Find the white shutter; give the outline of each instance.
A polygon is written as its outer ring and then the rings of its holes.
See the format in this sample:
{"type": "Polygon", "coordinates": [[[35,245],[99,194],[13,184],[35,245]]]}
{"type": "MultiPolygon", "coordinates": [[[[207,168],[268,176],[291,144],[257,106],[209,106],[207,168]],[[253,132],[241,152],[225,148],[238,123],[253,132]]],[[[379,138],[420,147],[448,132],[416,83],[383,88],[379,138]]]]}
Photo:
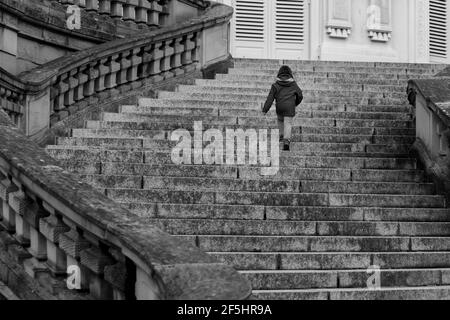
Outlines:
{"type": "Polygon", "coordinates": [[[300,44],[304,43],[305,23],[305,13],[304,0],[276,0],[276,42],[295,43],[300,44]]]}
{"type": "Polygon", "coordinates": [[[236,0],[235,9],[235,28],[236,40],[251,41],[265,41],[264,31],[265,23],[264,19],[265,15],[265,11],[264,0],[236,0]]]}
{"type": "Polygon", "coordinates": [[[447,37],[448,29],[448,22],[447,17],[448,9],[446,0],[430,0],[430,56],[437,58],[447,58],[448,52],[448,35],[447,37]]]}

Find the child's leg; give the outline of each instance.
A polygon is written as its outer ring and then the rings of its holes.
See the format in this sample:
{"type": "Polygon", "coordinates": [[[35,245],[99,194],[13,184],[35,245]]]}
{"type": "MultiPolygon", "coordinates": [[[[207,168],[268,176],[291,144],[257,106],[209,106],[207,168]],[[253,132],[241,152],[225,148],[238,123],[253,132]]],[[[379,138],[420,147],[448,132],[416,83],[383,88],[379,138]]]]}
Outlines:
{"type": "Polygon", "coordinates": [[[284,136],[284,120],[285,118],[283,116],[277,115],[278,125],[280,137],[281,140],[284,136]]]}
{"type": "Polygon", "coordinates": [[[290,141],[291,139],[292,133],[293,117],[284,117],[284,139],[290,141]]]}

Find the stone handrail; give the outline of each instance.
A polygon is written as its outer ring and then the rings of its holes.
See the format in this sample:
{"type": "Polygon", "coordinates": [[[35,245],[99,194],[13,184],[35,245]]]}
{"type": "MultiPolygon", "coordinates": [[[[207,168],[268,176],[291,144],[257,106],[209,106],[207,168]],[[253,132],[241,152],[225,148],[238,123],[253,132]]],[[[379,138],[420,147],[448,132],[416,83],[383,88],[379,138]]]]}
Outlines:
{"type": "Polygon", "coordinates": [[[154,83],[193,71],[228,57],[228,25],[233,13],[232,7],[214,3],[200,16],[176,25],[105,43],[60,58],[18,76],[21,86],[25,88],[24,111],[24,129],[27,136],[37,136],[50,127],[52,123],[59,121],[76,112],[83,102],[89,103],[89,98],[97,94],[105,93],[110,95],[117,94],[117,89],[126,85],[134,88],[154,83]]]}
{"type": "Polygon", "coordinates": [[[413,149],[428,173],[435,181],[440,192],[445,195],[450,201],[450,66],[432,78],[415,80],[409,80],[408,89],[409,100],[416,110],[416,140],[413,149]]]}
{"type": "Polygon", "coordinates": [[[23,248],[28,248],[29,255],[21,255],[20,260],[34,259],[44,263],[53,276],[66,276],[67,270],[79,270],[80,286],[75,288],[97,299],[183,299],[192,300],[215,299],[247,299],[251,293],[251,285],[232,268],[216,262],[212,257],[176,238],[168,235],[136,215],[124,209],[111,200],[88,185],[76,180],[38,146],[17,129],[10,126],[7,116],[0,110],[0,213],[0,224],[9,231],[23,248]]]}

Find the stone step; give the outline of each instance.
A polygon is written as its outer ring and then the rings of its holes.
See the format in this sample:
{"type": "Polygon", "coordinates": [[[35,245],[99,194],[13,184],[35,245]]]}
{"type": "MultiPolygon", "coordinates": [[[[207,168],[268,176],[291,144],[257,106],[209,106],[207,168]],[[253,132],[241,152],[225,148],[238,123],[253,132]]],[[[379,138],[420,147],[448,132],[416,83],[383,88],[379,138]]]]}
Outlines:
{"type": "MultiPolygon", "coordinates": [[[[213,116],[214,115],[220,115],[224,112],[235,112],[240,114],[244,112],[260,112],[262,103],[224,103],[220,102],[216,103],[212,102],[198,100],[198,101],[193,100],[185,101],[157,99],[141,99],[139,105],[127,106],[122,106],[122,111],[154,114],[157,115],[174,115],[187,114],[213,116]]],[[[411,114],[411,106],[377,105],[369,105],[365,106],[353,105],[347,105],[307,103],[302,103],[300,109],[303,111],[318,111],[341,112],[352,112],[363,113],[367,112],[396,113],[400,113],[411,114]]],[[[275,107],[268,111],[270,115],[275,114],[275,107]]]]}
{"type": "MultiPolygon", "coordinates": [[[[417,76],[424,75],[433,76],[437,71],[429,68],[411,67],[406,68],[402,67],[375,67],[353,66],[338,66],[334,65],[322,66],[318,65],[314,66],[307,66],[303,65],[301,66],[294,66],[291,68],[294,74],[306,72],[315,72],[319,73],[321,72],[334,73],[338,72],[351,74],[355,73],[364,74],[388,74],[417,76]]],[[[251,66],[239,65],[229,69],[230,70],[241,70],[248,74],[252,74],[256,72],[268,72],[277,75],[280,67],[272,66],[266,66],[262,65],[256,66],[251,66]]]]}
{"type": "Polygon", "coordinates": [[[156,203],[129,203],[121,202],[121,205],[141,216],[156,218],[189,219],[214,219],[237,220],[266,220],[299,221],[393,221],[411,222],[413,221],[420,222],[450,222],[450,213],[448,209],[436,208],[387,208],[345,207],[281,207],[237,205],[214,205],[156,203]]]}
{"type": "Polygon", "coordinates": [[[290,60],[268,59],[258,59],[238,58],[234,58],[233,62],[235,66],[248,65],[258,67],[266,65],[276,67],[281,67],[281,65],[287,64],[291,66],[306,66],[310,65],[317,66],[360,66],[364,67],[387,68],[395,67],[406,68],[418,68],[433,69],[440,70],[446,67],[446,64],[416,63],[388,62],[374,62],[352,61],[333,61],[311,60],[290,60]]]}
{"type": "Polygon", "coordinates": [[[187,235],[185,236],[175,236],[180,239],[198,246],[202,250],[212,252],[324,252],[401,252],[406,251],[421,252],[434,251],[432,252],[449,251],[450,245],[450,238],[431,237],[387,236],[305,236],[271,236],[239,235],[235,236],[223,235],[199,235],[195,236],[187,235]]]}
{"type": "Polygon", "coordinates": [[[326,270],[359,269],[366,269],[370,266],[378,266],[382,269],[440,268],[450,268],[450,252],[410,252],[378,253],[372,252],[366,253],[362,252],[358,253],[229,253],[211,252],[210,254],[222,262],[232,266],[239,270],[326,270]]]}
{"type": "MultiPolygon", "coordinates": [[[[376,75],[369,77],[365,75],[354,74],[350,77],[346,77],[345,74],[333,74],[332,77],[327,77],[326,73],[317,73],[302,75],[296,78],[301,84],[307,81],[310,83],[317,83],[319,87],[322,84],[334,83],[351,84],[364,84],[377,85],[381,84],[390,85],[405,85],[408,81],[408,77],[403,75],[399,76],[391,75],[376,76],[376,75]]],[[[274,83],[276,80],[276,74],[233,74],[216,74],[215,80],[229,82],[239,82],[254,83],[265,82],[274,83]]]]}
{"type": "MultiPolygon", "coordinates": [[[[327,71],[325,69],[318,71],[302,71],[298,70],[293,72],[294,79],[336,78],[342,78],[346,79],[350,78],[357,79],[363,78],[372,79],[387,79],[402,80],[426,78],[434,75],[434,73],[405,73],[407,72],[400,73],[392,72],[388,69],[384,72],[349,72],[341,70],[327,71]]],[[[274,79],[280,69],[258,69],[230,68],[227,73],[231,75],[258,76],[272,76],[274,79]]]]}
{"type": "MultiPolygon", "coordinates": [[[[301,87],[304,97],[323,95],[329,95],[335,97],[346,97],[358,95],[368,95],[369,97],[378,98],[390,97],[395,98],[401,98],[406,95],[405,90],[389,90],[385,88],[382,90],[378,89],[370,90],[361,85],[358,87],[351,87],[346,90],[341,87],[332,85],[328,86],[321,85],[319,90],[318,88],[309,86],[305,87],[301,87]]],[[[270,85],[261,88],[249,87],[230,87],[212,86],[182,85],[178,85],[175,92],[190,93],[208,93],[231,94],[243,94],[247,93],[253,95],[268,95],[270,91],[270,85]]]]}
{"type": "Polygon", "coordinates": [[[356,182],[412,182],[421,183],[427,181],[423,171],[417,170],[386,170],[364,169],[341,169],[319,168],[306,168],[286,167],[280,168],[277,174],[269,177],[261,175],[261,168],[254,167],[250,167],[195,165],[159,165],[136,163],[118,163],[110,162],[102,163],[61,161],[61,165],[74,173],[85,174],[97,174],[114,175],[119,172],[123,175],[158,176],[171,177],[190,177],[243,179],[274,180],[288,180],[294,177],[299,180],[339,181],[356,182]]]}
{"type": "MultiPolygon", "coordinates": [[[[130,113],[104,113],[102,116],[102,122],[134,122],[134,125],[129,125],[135,128],[139,127],[138,123],[147,122],[149,123],[156,122],[154,126],[148,125],[140,126],[159,130],[170,128],[174,130],[180,129],[193,130],[195,121],[201,121],[205,124],[202,129],[213,128],[221,130],[225,127],[231,129],[250,129],[248,128],[261,129],[277,128],[276,117],[211,117],[189,116],[169,116],[171,115],[160,116],[130,113]]],[[[317,118],[305,118],[295,117],[293,120],[293,126],[324,127],[362,127],[367,128],[382,127],[406,129],[410,129],[414,128],[414,122],[405,120],[351,119],[317,118]]]]}
{"type": "MultiPolygon", "coordinates": [[[[406,93],[399,94],[397,93],[366,93],[357,95],[353,92],[334,92],[333,94],[326,92],[319,92],[313,93],[304,93],[304,102],[307,103],[313,102],[317,103],[354,104],[367,105],[365,104],[373,105],[380,104],[384,105],[397,104],[404,105],[407,101],[406,93]]],[[[190,93],[186,92],[158,91],[158,98],[164,99],[181,100],[204,100],[213,101],[222,100],[248,102],[248,101],[257,102],[265,102],[269,91],[260,94],[248,93],[227,93],[219,90],[216,92],[194,92],[190,93]]]]}
{"type": "Polygon", "coordinates": [[[142,189],[166,189],[178,191],[201,190],[230,191],[277,192],[300,193],[298,192],[313,193],[342,193],[347,194],[351,193],[366,194],[416,195],[430,195],[435,193],[435,188],[434,184],[403,183],[380,183],[317,181],[300,181],[292,180],[278,181],[256,180],[228,179],[188,178],[154,177],[125,176],[117,175],[77,175],[78,178],[100,189],[117,189],[121,188],[142,189]]]}
{"type": "MultiPolygon", "coordinates": [[[[345,236],[360,237],[383,236],[390,237],[401,236],[448,237],[450,234],[450,223],[438,222],[389,222],[334,221],[269,221],[249,220],[244,223],[240,220],[185,219],[151,218],[151,222],[173,235],[197,235],[258,236],[272,236],[276,237],[287,236],[345,236]]],[[[271,252],[277,252],[276,249],[271,252]]]]}
{"type": "Polygon", "coordinates": [[[382,288],[378,290],[358,289],[327,289],[305,290],[254,290],[252,296],[255,300],[353,300],[415,300],[450,300],[450,286],[423,286],[421,287],[408,287],[382,288]]]}
{"type": "MultiPolygon", "coordinates": [[[[171,152],[138,151],[122,150],[106,150],[99,148],[82,147],[72,146],[47,146],[47,153],[56,159],[66,161],[70,160],[74,161],[97,162],[117,162],[136,163],[159,164],[168,164],[172,163],[171,152]]],[[[307,168],[331,168],[354,169],[388,169],[411,170],[417,168],[416,159],[404,158],[344,158],[332,157],[328,158],[324,157],[307,157],[301,156],[291,153],[280,153],[280,166],[307,168]]],[[[194,163],[194,158],[192,157],[192,163],[194,163]]]]}
{"type": "MultiPolygon", "coordinates": [[[[240,272],[252,283],[253,290],[287,290],[310,289],[321,289],[328,288],[332,289],[345,288],[367,288],[367,283],[371,274],[368,273],[366,268],[361,270],[304,271],[244,271],[240,272]]],[[[380,282],[381,288],[388,289],[386,288],[404,287],[437,286],[450,284],[448,278],[450,273],[450,269],[439,268],[433,269],[420,269],[380,270],[380,282]]]]}
{"type": "MultiPolygon", "coordinates": [[[[194,109],[184,108],[185,112],[176,113],[175,111],[171,111],[171,108],[166,108],[166,113],[155,113],[147,107],[135,106],[122,106],[120,113],[131,114],[138,114],[153,115],[161,118],[165,116],[172,117],[179,117],[181,113],[189,117],[224,117],[228,119],[228,117],[237,117],[235,118],[248,117],[262,119],[267,118],[261,112],[261,110],[251,109],[253,110],[243,109],[225,109],[221,110],[217,109],[210,109],[204,108],[194,109]]],[[[384,112],[370,112],[366,111],[362,112],[355,112],[349,111],[345,112],[333,111],[326,111],[304,110],[301,106],[297,108],[296,117],[301,118],[322,118],[345,119],[380,119],[403,120],[411,121],[413,117],[411,114],[406,113],[384,112]]],[[[275,110],[273,110],[270,115],[275,117],[275,110]]]]}
{"type": "MultiPolygon", "coordinates": [[[[301,89],[307,91],[320,89],[321,90],[326,90],[333,91],[337,90],[350,91],[385,92],[405,92],[406,85],[405,81],[399,81],[391,82],[394,84],[387,84],[383,81],[379,80],[375,80],[363,82],[360,81],[351,83],[345,83],[341,80],[331,79],[326,78],[321,80],[320,78],[313,81],[299,80],[297,83],[301,89]]],[[[267,81],[248,82],[244,81],[222,80],[195,79],[195,85],[204,88],[244,88],[252,90],[255,89],[262,89],[269,90],[275,81],[273,78],[267,81]]]]}
{"type": "MultiPolygon", "coordinates": [[[[402,144],[412,144],[415,140],[415,136],[410,134],[413,130],[390,129],[384,128],[377,129],[373,128],[355,128],[301,127],[293,127],[291,141],[304,142],[328,142],[351,143],[356,143],[361,142],[379,144],[404,142],[402,144]]],[[[115,129],[73,129],[71,136],[75,138],[90,137],[140,138],[144,139],[163,140],[171,139],[173,131],[165,130],[137,130],[115,129]]],[[[226,130],[222,132],[226,135],[226,130]]],[[[194,131],[189,132],[193,135],[194,131]]]]}
{"type": "Polygon", "coordinates": [[[194,191],[180,191],[153,189],[154,190],[131,189],[107,189],[107,195],[114,200],[121,202],[160,202],[194,204],[220,204],[243,205],[286,206],[322,206],[345,207],[357,207],[361,206],[374,207],[424,208],[441,208],[445,207],[445,200],[443,196],[425,195],[388,195],[344,194],[306,193],[289,193],[237,191],[229,191],[225,192],[215,191],[204,192],[194,191]]]}
{"type": "MultiPolygon", "coordinates": [[[[197,107],[194,103],[188,102],[184,103],[179,100],[179,108],[171,105],[158,107],[127,105],[120,108],[121,113],[135,113],[160,116],[170,115],[212,116],[258,117],[263,117],[260,113],[261,109],[261,105],[250,108],[235,108],[208,106],[203,106],[197,107]]],[[[412,116],[409,112],[409,107],[396,107],[388,106],[380,107],[376,106],[360,107],[329,105],[320,105],[308,106],[302,105],[297,108],[297,116],[305,115],[309,117],[313,117],[319,112],[321,113],[319,117],[328,117],[335,114],[344,118],[370,118],[399,119],[404,119],[411,120],[412,116]]],[[[276,109],[273,107],[268,113],[269,116],[276,116],[276,109]]]]}

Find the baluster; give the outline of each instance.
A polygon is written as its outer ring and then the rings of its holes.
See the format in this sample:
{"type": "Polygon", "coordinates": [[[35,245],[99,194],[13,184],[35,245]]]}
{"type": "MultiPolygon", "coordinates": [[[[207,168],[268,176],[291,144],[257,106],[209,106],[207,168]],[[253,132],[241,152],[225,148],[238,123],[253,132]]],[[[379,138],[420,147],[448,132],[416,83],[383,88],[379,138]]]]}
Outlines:
{"type": "Polygon", "coordinates": [[[66,93],[69,89],[68,78],[69,74],[65,73],[60,76],[59,76],[57,81],[55,85],[54,86],[57,91],[57,96],[55,100],[54,109],[55,112],[58,112],[65,108],[65,101],[66,93]]]}
{"type": "Polygon", "coordinates": [[[9,193],[9,202],[10,210],[14,210],[15,222],[15,237],[22,247],[27,247],[30,245],[30,227],[28,223],[24,218],[26,207],[31,203],[30,201],[22,190],[19,190],[15,192],[9,193]]]}
{"type": "Polygon", "coordinates": [[[195,32],[193,35],[192,41],[194,42],[194,47],[191,52],[192,59],[193,63],[196,65],[196,69],[200,59],[200,42],[201,36],[200,32],[195,32]]]}
{"type": "Polygon", "coordinates": [[[71,70],[68,77],[67,81],[68,85],[68,89],[66,93],[65,92],[64,105],[67,107],[73,105],[75,101],[75,90],[78,85],[79,85],[78,78],[78,67],[77,69],[71,70]]]}
{"type": "Polygon", "coordinates": [[[82,8],[86,8],[86,4],[87,0],[76,0],[75,3],[77,5],[82,8]]]}
{"type": "Polygon", "coordinates": [[[108,251],[114,259],[115,259],[117,263],[105,267],[104,278],[108,283],[112,285],[113,291],[113,300],[125,300],[126,298],[125,294],[126,288],[126,283],[128,275],[128,271],[126,265],[126,257],[118,250],[112,248],[108,251]]]}
{"type": "Polygon", "coordinates": [[[86,11],[91,12],[98,12],[99,8],[99,0],[86,0],[86,11]]]}
{"type": "Polygon", "coordinates": [[[107,57],[103,59],[99,60],[96,66],[95,67],[98,71],[98,76],[95,80],[95,90],[97,93],[101,92],[105,90],[105,76],[109,73],[109,69],[105,64],[107,61],[107,57]]]}
{"type": "Polygon", "coordinates": [[[88,80],[84,85],[83,89],[83,93],[85,97],[91,97],[95,92],[95,80],[99,77],[99,73],[98,69],[95,68],[93,64],[88,64],[88,65],[85,72],[88,78],[88,80]]]}
{"type": "Polygon", "coordinates": [[[139,4],[139,0],[126,0],[126,1],[124,4],[124,12],[123,17],[124,21],[131,21],[135,22],[136,20],[136,8],[139,4]]]}
{"type": "Polygon", "coordinates": [[[174,48],[171,46],[172,40],[169,40],[164,42],[164,44],[162,48],[163,53],[163,57],[161,60],[161,67],[160,65],[161,71],[161,75],[164,79],[168,79],[174,77],[173,73],[170,72],[171,68],[171,57],[174,53],[174,48]]]}
{"type": "Polygon", "coordinates": [[[161,74],[161,61],[164,56],[164,52],[161,49],[163,45],[163,42],[159,42],[152,45],[152,61],[150,64],[149,69],[149,73],[151,76],[153,82],[157,82],[163,80],[163,78],[161,74]]]}
{"type": "Polygon", "coordinates": [[[111,3],[111,17],[114,18],[118,19],[122,19],[123,15],[123,4],[124,0],[112,0],[111,3]]]}
{"type": "Polygon", "coordinates": [[[145,24],[146,25],[148,21],[148,11],[151,7],[150,2],[149,4],[148,0],[139,0],[138,7],[137,5],[136,12],[136,23],[144,25],[145,24]]]}
{"type": "Polygon", "coordinates": [[[108,253],[108,251],[103,244],[99,243],[98,246],[94,246],[88,249],[82,250],[80,253],[80,262],[90,270],[89,277],[89,284],[90,292],[92,296],[98,299],[113,299],[113,292],[112,288],[110,284],[104,280],[104,272],[106,266],[111,265],[115,263],[114,261],[108,253]]]}
{"type": "Polygon", "coordinates": [[[111,15],[111,0],[99,0],[99,6],[98,13],[101,15],[111,15]]]}
{"type": "Polygon", "coordinates": [[[162,11],[162,6],[160,5],[155,1],[151,1],[151,9],[149,10],[148,19],[148,25],[153,26],[159,26],[160,24],[159,20],[159,16],[162,11]]]}
{"type": "Polygon", "coordinates": [[[195,66],[191,65],[193,64],[192,56],[192,52],[195,48],[195,43],[194,34],[190,34],[186,36],[185,37],[184,46],[185,46],[184,50],[181,56],[181,62],[184,66],[185,72],[189,72],[195,70],[195,66]]]}
{"type": "Polygon", "coordinates": [[[14,211],[10,209],[9,202],[9,194],[18,191],[18,187],[14,185],[9,177],[0,181],[0,197],[2,204],[2,214],[3,218],[1,222],[4,229],[11,233],[15,233],[15,218],[14,211]]]}
{"type": "Polygon", "coordinates": [[[130,63],[129,67],[127,71],[127,81],[129,82],[133,82],[137,80],[138,78],[138,68],[142,62],[143,50],[144,49],[138,48],[131,50],[128,59],[130,63]]]}
{"type": "Polygon", "coordinates": [[[117,60],[118,64],[119,62],[120,68],[118,72],[117,71],[116,81],[118,85],[121,85],[127,83],[127,71],[131,63],[128,59],[129,55],[129,52],[121,52],[117,60]]]}
{"type": "Polygon", "coordinates": [[[173,43],[174,54],[171,58],[171,68],[172,68],[171,72],[176,76],[180,75],[184,73],[184,69],[182,67],[181,56],[184,51],[184,45],[182,44],[183,38],[176,38],[173,43]]]}
{"type": "Polygon", "coordinates": [[[84,90],[85,84],[89,81],[89,77],[87,73],[89,68],[89,66],[84,66],[79,68],[79,70],[76,75],[77,79],[77,85],[75,89],[74,90],[74,99],[75,101],[79,101],[83,99],[84,97],[84,90]]]}
{"type": "Polygon", "coordinates": [[[49,213],[43,208],[42,203],[40,205],[38,202],[34,202],[28,206],[25,212],[24,218],[29,225],[30,229],[30,247],[29,252],[38,260],[43,261],[47,260],[47,241],[43,234],[40,231],[40,220],[49,216],[49,213]]]}
{"type": "Polygon", "coordinates": [[[117,80],[117,72],[120,71],[120,64],[116,62],[119,57],[120,56],[117,54],[110,57],[109,57],[106,64],[109,69],[109,71],[105,78],[105,84],[106,88],[111,89],[116,87],[117,85],[116,78],[117,80]]]}
{"type": "Polygon", "coordinates": [[[63,223],[62,217],[56,213],[54,209],[50,207],[46,207],[46,210],[50,212],[49,216],[39,220],[39,226],[40,232],[46,237],[47,241],[47,264],[52,273],[56,276],[61,275],[65,275],[67,270],[67,261],[65,252],[58,247],[60,235],[70,230],[70,229],[67,225],[63,223]]]}
{"type": "Polygon", "coordinates": [[[88,240],[83,237],[83,231],[78,228],[74,223],[67,219],[63,219],[63,222],[70,227],[70,231],[60,235],[60,248],[66,253],[67,257],[67,267],[72,266],[76,266],[80,269],[81,273],[80,290],[89,290],[89,285],[88,271],[80,262],[80,255],[81,251],[89,248],[90,244],[88,240]]]}

